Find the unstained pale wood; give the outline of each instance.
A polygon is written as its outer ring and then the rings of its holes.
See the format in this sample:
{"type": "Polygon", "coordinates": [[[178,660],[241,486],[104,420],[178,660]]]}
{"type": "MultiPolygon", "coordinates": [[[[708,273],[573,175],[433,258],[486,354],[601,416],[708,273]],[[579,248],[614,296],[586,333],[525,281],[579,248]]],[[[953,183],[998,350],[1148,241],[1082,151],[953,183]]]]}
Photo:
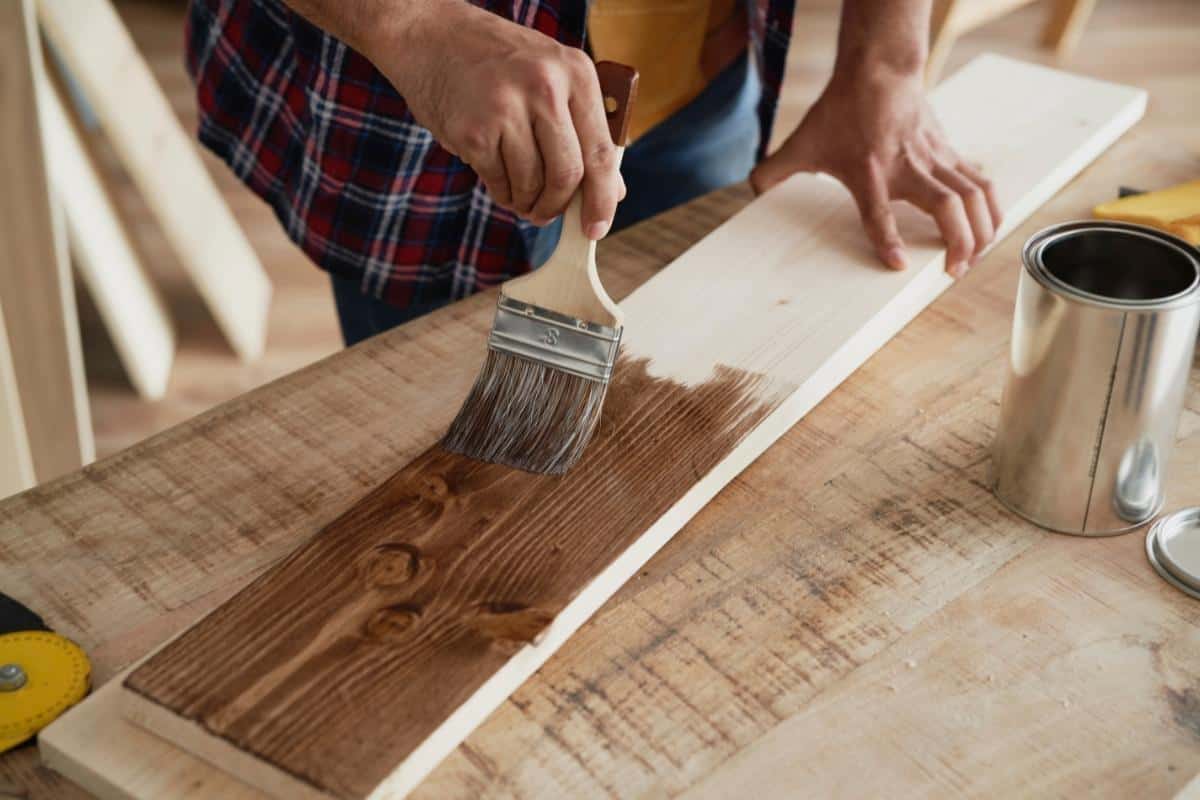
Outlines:
{"type": "Polygon", "coordinates": [[[37,0],[38,16],[45,33],[84,92],[114,148],[232,347],[244,359],[256,359],[263,351],[271,287],[263,268],[200,160],[195,144],[180,124],[109,0],[37,0]]]}
{"type": "Polygon", "coordinates": [[[51,197],[36,87],[45,80],[40,41],[37,34],[33,3],[28,0],[0,4],[0,143],[0,173],[5,184],[0,196],[0,296],[5,304],[5,318],[16,382],[37,481],[45,481],[76,469],[94,458],[92,435],[74,297],[60,210],[51,197]]]}
{"type": "MultiPolygon", "coordinates": [[[[936,244],[917,249],[913,271],[899,274],[872,267],[849,197],[832,181],[801,175],[764,197],[627,299],[627,349],[610,391],[605,428],[585,460],[566,479],[538,478],[429,451],[330,526],[314,540],[130,675],[125,699],[130,717],[275,794],[405,794],[716,492],[950,284],[936,244]],[[664,314],[668,297],[679,309],[706,309],[702,322],[664,314]],[[226,670],[205,669],[202,653],[231,653],[226,670]],[[338,679],[338,703],[314,690],[338,679]],[[304,587],[320,574],[325,589],[317,594],[304,587]]],[[[1012,228],[1133,123],[1144,110],[1144,94],[994,57],[980,59],[938,90],[933,102],[954,139],[996,175],[1012,228]]]]}
{"type": "Polygon", "coordinates": [[[175,350],[174,332],[161,299],[141,263],[82,140],[55,86],[45,83],[40,94],[46,119],[45,137],[51,164],[50,176],[55,196],[64,210],[68,239],[77,267],[99,310],[133,386],[143,398],[156,399],[164,395],[175,350]]]}

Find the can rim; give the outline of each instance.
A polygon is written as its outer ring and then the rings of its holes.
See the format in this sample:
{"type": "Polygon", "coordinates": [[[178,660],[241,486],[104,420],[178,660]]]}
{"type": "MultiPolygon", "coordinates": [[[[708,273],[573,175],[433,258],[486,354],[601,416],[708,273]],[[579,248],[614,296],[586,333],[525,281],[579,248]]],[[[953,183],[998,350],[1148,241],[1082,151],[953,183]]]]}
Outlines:
{"type": "Polygon", "coordinates": [[[1022,254],[1025,271],[1046,288],[1065,299],[1111,310],[1166,310],[1200,303],[1200,259],[1192,246],[1180,238],[1148,226],[1115,221],[1079,220],[1050,226],[1035,233],[1025,243],[1022,254]],[[1165,297],[1141,300],[1113,298],[1085,291],[1065,282],[1050,272],[1043,261],[1042,255],[1048,246],[1079,231],[1109,231],[1144,237],[1174,250],[1192,264],[1194,272],[1192,282],[1181,291],[1165,297]]]}
{"type": "Polygon", "coordinates": [[[1183,526],[1200,525],[1200,507],[1193,506],[1180,509],[1163,516],[1156,520],[1147,533],[1145,543],[1147,557],[1155,571],[1167,582],[1192,597],[1200,599],[1200,577],[1188,572],[1174,562],[1163,548],[1161,539],[1164,534],[1183,526]]]}

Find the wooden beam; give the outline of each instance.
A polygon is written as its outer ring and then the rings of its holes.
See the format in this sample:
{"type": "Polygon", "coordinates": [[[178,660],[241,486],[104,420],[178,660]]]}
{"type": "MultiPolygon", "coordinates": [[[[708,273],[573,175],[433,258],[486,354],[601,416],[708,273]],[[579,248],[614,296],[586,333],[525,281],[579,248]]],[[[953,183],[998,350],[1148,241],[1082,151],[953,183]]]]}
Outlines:
{"type": "Polygon", "coordinates": [[[76,469],[95,458],[73,287],[67,258],[61,211],[51,198],[44,151],[43,124],[36,88],[46,80],[31,0],[0,3],[0,163],[0,175],[4,175],[5,189],[0,195],[0,297],[4,298],[8,339],[37,481],[43,482],[76,469]]]}
{"type": "Polygon", "coordinates": [[[208,174],[190,137],[185,132],[109,0],[38,0],[38,14],[44,30],[70,72],[79,83],[121,161],[140,190],[170,244],[239,357],[249,360],[260,356],[264,347],[271,286],[260,262],[208,174]]]}
{"type": "Polygon", "coordinates": [[[50,175],[56,198],[64,208],[68,238],[78,271],[94,299],[120,359],[136,391],[146,399],[160,399],[165,393],[175,352],[174,331],[162,301],[134,249],[80,135],[53,83],[45,82],[40,97],[45,114],[47,151],[51,162],[50,175]]]}
{"type": "MultiPolygon", "coordinates": [[[[915,268],[900,274],[875,267],[850,200],[832,180],[798,175],[756,202],[620,304],[627,314],[626,349],[611,390],[602,432],[579,467],[564,479],[552,479],[469,462],[432,448],[335,521],[312,541],[136,669],[124,683],[129,717],[268,791],[289,796],[402,796],[539,665],[715,493],[949,285],[940,248],[926,220],[904,214],[915,268]]],[[[1136,121],[1144,109],[1145,93],[994,57],[984,57],[939,88],[933,101],[952,139],[996,177],[1009,231],[1136,121]]]]}
{"type": "Polygon", "coordinates": [[[3,313],[3,298],[0,298],[0,455],[0,499],[34,486],[33,464],[28,441],[3,313]]]}

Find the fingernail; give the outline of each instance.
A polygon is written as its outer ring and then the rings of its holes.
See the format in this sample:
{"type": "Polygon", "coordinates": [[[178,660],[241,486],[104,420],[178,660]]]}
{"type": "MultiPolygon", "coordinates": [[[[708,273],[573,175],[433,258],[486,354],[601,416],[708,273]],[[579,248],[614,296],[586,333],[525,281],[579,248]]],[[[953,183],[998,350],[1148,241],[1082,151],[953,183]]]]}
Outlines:
{"type": "Polygon", "coordinates": [[[885,260],[888,266],[897,270],[903,270],[907,268],[907,260],[906,255],[903,249],[898,247],[894,247],[887,250],[885,256],[885,260]]]}
{"type": "Polygon", "coordinates": [[[960,279],[966,274],[966,266],[964,262],[959,261],[952,264],[949,270],[951,276],[956,279],[960,279]]]}
{"type": "Polygon", "coordinates": [[[596,222],[589,224],[585,231],[585,235],[590,239],[596,241],[604,238],[611,226],[611,221],[607,220],[596,222]]]}

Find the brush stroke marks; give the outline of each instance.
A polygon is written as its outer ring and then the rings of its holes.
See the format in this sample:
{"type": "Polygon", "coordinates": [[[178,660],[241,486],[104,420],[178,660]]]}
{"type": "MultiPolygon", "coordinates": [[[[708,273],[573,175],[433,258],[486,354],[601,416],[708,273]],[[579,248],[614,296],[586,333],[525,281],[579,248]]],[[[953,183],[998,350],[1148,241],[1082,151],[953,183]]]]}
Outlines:
{"type": "Polygon", "coordinates": [[[732,450],[775,406],[761,398],[787,394],[770,390],[757,375],[720,367],[707,382],[691,387],[648,375],[646,361],[620,357],[601,426],[584,460],[566,477],[542,476],[469,460],[433,447],[394,475],[305,545],[149,660],[126,680],[125,687],[324,792],[347,798],[365,796],[518,650],[538,637],[567,603],[732,450]]]}

